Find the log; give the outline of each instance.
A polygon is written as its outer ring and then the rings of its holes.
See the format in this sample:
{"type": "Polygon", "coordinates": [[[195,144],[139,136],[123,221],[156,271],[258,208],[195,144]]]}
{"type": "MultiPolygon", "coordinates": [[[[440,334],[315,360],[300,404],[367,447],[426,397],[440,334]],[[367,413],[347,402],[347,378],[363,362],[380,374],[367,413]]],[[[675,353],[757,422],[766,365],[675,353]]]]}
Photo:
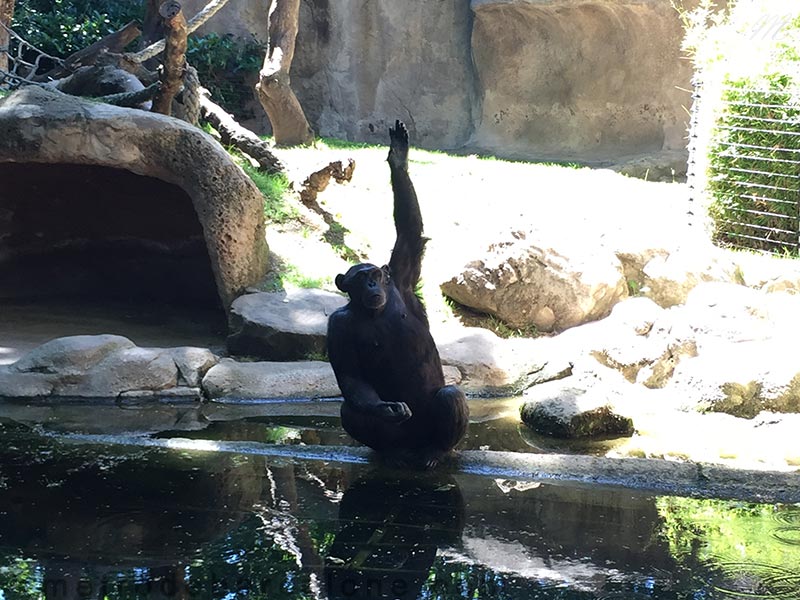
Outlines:
{"type": "Polygon", "coordinates": [[[35,81],[48,81],[62,78],[70,74],[80,67],[95,64],[99,56],[106,52],[121,53],[127,45],[142,33],[137,22],[130,22],[119,30],[108,35],[87,47],[80,50],[67,57],[61,65],[44,74],[35,77],[35,81]]]}
{"type": "Polygon", "coordinates": [[[185,54],[187,47],[187,25],[180,3],[175,0],[168,0],[161,5],[159,12],[164,20],[166,35],[166,42],[160,88],[153,101],[152,111],[170,116],[172,103],[175,96],[181,89],[183,80],[183,74],[186,64],[185,54]]]}
{"type": "Polygon", "coordinates": [[[200,95],[200,107],[203,118],[211,124],[220,134],[223,144],[233,146],[237,148],[258,162],[260,170],[270,174],[285,172],[285,168],[278,158],[274,155],[269,144],[260,138],[253,132],[243,127],[229,114],[221,107],[212,101],[205,90],[200,95]]]}

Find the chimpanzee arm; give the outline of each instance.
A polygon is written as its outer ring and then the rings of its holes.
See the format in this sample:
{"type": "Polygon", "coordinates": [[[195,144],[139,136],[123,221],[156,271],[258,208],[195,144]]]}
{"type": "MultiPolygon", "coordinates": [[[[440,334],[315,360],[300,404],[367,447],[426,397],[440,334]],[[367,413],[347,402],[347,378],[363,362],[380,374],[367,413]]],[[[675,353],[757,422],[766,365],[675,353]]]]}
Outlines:
{"type": "Polygon", "coordinates": [[[400,423],[411,417],[411,411],[404,402],[383,402],[372,385],[365,381],[361,375],[358,358],[352,334],[353,325],[350,321],[350,314],[337,312],[331,315],[328,325],[327,339],[329,359],[345,402],[358,411],[378,417],[384,420],[400,423]]]}
{"type": "Polygon", "coordinates": [[[422,236],[423,224],[415,190],[408,172],[408,152],[409,146],[408,133],[404,124],[398,120],[393,128],[389,128],[390,140],[390,150],[387,160],[390,166],[392,187],[394,196],[394,218],[397,236],[389,264],[391,276],[401,293],[413,292],[420,276],[422,258],[426,241],[422,236]]]}

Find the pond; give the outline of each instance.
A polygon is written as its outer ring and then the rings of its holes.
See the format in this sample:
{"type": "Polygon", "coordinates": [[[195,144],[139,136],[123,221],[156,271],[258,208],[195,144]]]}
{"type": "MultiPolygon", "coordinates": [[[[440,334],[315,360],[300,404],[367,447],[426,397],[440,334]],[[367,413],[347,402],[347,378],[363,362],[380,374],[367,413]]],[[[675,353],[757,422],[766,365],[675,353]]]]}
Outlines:
{"type": "MultiPolygon", "coordinates": [[[[312,416],[261,406],[199,408],[187,406],[113,407],[4,405],[0,411],[0,584],[3,598],[263,598],[273,599],[342,598],[653,599],[800,598],[800,506],[790,498],[780,504],[660,493],[629,487],[514,477],[502,469],[443,469],[428,473],[412,473],[377,464],[341,433],[333,402],[312,416]]],[[[465,448],[547,452],[536,440],[522,439],[513,420],[503,417],[474,424],[465,448]]]]}

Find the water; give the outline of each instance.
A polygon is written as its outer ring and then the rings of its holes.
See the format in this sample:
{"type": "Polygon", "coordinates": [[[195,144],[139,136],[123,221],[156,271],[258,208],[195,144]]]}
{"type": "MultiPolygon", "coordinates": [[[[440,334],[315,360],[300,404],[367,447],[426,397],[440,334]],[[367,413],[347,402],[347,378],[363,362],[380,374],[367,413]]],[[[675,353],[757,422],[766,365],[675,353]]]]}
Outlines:
{"type": "MultiPolygon", "coordinates": [[[[0,435],[0,587],[4,598],[292,598],[693,599],[800,598],[800,504],[771,504],[659,494],[635,489],[516,479],[489,470],[481,475],[458,472],[410,473],[375,464],[341,433],[332,403],[311,415],[290,415],[262,407],[93,407],[3,406],[0,435]],[[299,453],[305,448],[325,448],[321,454],[299,453]],[[248,452],[236,452],[237,444],[247,445],[248,452]],[[284,457],[268,449],[286,449],[284,457]]],[[[547,451],[521,436],[512,419],[501,416],[473,426],[466,447],[547,451]]]]}

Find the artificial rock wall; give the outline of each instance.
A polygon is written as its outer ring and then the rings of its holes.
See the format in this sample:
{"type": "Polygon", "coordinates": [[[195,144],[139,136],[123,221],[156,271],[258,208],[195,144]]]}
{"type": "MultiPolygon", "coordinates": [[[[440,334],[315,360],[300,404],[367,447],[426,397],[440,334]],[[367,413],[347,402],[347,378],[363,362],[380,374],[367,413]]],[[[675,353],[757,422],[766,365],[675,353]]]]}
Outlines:
{"type": "MultiPolygon", "coordinates": [[[[679,14],[668,0],[413,0],[372,0],[368,2],[317,0],[302,0],[297,47],[291,82],[318,134],[358,141],[383,142],[387,124],[399,117],[408,123],[415,143],[423,147],[488,152],[508,157],[612,163],[634,156],[684,149],[690,99],[691,64],[680,51],[683,33],[679,14]]],[[[267,9],[254,0],[232,0],[208,26],[240,35],[248,31],[264,39],[267,9]]],[[[187,1],[188,13],[203,1],[187,1]]],[[[690,8],[697,0],[683,2],[690,8]]]]}

